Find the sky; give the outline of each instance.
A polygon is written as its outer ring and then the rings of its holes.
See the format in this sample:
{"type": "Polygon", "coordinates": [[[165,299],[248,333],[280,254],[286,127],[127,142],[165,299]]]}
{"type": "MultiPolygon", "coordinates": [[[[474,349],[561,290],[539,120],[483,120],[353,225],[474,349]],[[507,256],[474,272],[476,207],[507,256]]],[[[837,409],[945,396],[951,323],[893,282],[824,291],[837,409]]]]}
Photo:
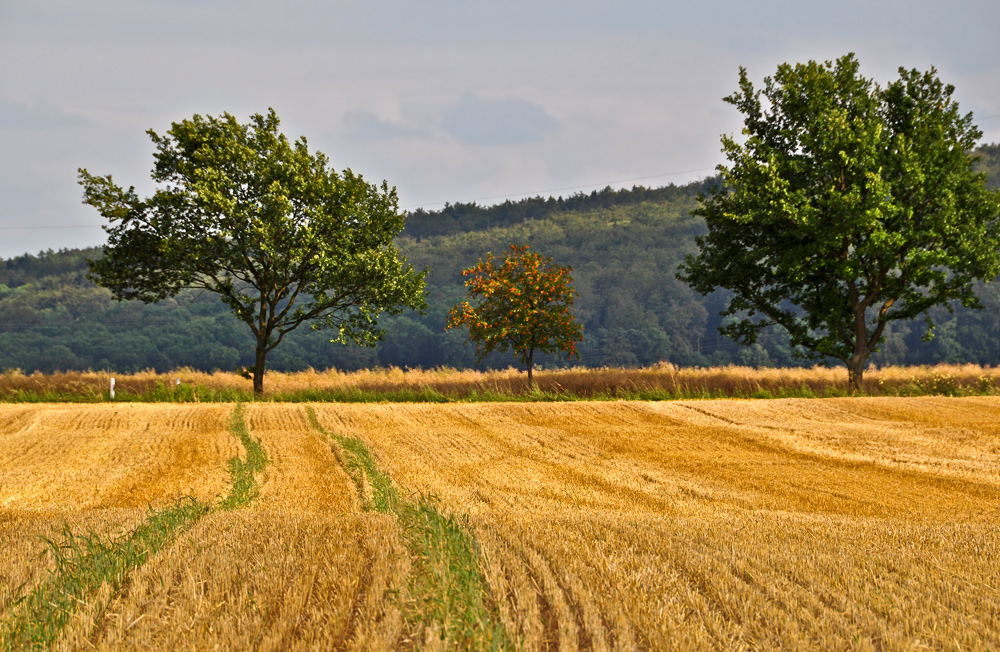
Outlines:
{"type": "Polygon", "coordinates": [[[332,165],[396,187],[402,209],[439,209],[445,201],[487,204],[529,196],[563,196],[600,188],[681,184],[709,176],[722,160],[719,135],[740,133],[740,114],[720,99],[736,90],[740,65],[757,85],[782,62],[827,61],[855,52],[863,74],[883,84],[895,78],[899,67],[937,70],[942,81],[954,85],[962,112],[972,111],[986,142],[1000,142],[1000,3],[995,0],[844,0],[840,2],[721,0],[682,3],[659,0],[420,0],[271,0],[0,0],[0,257],[103,244],[102,217],[82,202],[77,169],[83,168],[149,195],[153,148],[146,131],[166,132],[174,120],[229,112],[241,121],[274,107],[290,140],[305,135],[311,148],[328,154],[332,165]]]}

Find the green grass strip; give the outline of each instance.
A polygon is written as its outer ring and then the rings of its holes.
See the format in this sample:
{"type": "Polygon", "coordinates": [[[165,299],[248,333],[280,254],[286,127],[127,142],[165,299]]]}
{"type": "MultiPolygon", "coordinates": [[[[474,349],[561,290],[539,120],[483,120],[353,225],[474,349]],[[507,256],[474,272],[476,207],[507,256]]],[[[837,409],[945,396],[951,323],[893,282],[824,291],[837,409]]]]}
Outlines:
{"type": "MultiPolygon", "coordinates": [[[[171,507],[151,511],[145,522],[135,529],[118,537],[106,539],[95,533],[74,534],[68,524],[64,524],[60,542],[43,537],[55,562],[55,568],[50,577],[29,594],[16,600],[12,613],[0,627],[0,650],[38,650],[50,648],[80,605],[84,604],[107,582],[115,593],[127,583],[129,573],[145,563],[149,557],[159,551],[211,510],[210,506],[188,496],[180,499],[171,507]]],[[[230,492],[214,508],[221,510],[232,510],[246,505],[260,492],[256,476],[269,461],[259,442],[251,437],[244,418],[244,406],[240,401],[233,411],[229,429],[243,444],[248,454],[245,461],[236,456],[228,461],[231,478],[230,492]]]]}
{"type": "Polygon", "coordinates": [[[176,534],[190,527],[209,510],[208,506],[190,497],[183,497],[170,507],[152,512],[142,525],[124,535],[106,540],[95,533],[75,534],[64,524],[61,542],[45,538],[56,565],[54,573],[31,593],[20,599],[12,614],[0,630],[0,648],[8,650],[30,650],[47,649],[53,644],[78,607],[107,582],[116,592],[126,583],[129,573],[172,540],[176,534]]]}
{"type": "Polygon", "coordinates": [[[495,650],[514,649],[505,629],[486,605],[486,584],[479,567],[479,545],[470,534],[468,519],[442,514],[434,497],[420,496],[414,499],[403,497],[390,478],[378,468],[369,450],[360,440],[327,431],[319,422],[314,408],[305,406],[312,427],[339,445],[346,454],[345,466],[365,500],[366,510],[395,514],[401,525],[406,542],[414,560],[414,571],[411,575],[410,594],[415,603],[405,609],[405,618],[411,626],[437,627],[446,649],[477,650],[495,650]]]}
{"type": "Polygon", "coordinates": [[[226,511],[233,510],[246,505],[258,495],[259,489],[256,476],[268,463],[267,455],[258,441],[253,439],[250,434],[244,418],[244,406],[243,402],[238,402],[232,413],[230,431],[240,440],[244,447],[247,455],[245,461],[238,456],[231,458],[228,463],[232,481],[230,492],[219,504],[218,508],[226,511]]]}

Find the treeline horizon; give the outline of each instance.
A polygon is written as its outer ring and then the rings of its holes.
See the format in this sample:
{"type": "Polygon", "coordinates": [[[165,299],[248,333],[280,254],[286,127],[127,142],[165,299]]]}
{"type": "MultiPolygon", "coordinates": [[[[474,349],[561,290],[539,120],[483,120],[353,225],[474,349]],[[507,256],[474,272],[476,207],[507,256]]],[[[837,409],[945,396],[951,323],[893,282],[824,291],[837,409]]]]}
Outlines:
{"type": "MultiPolygon", "coordinates": [[[[543,356],[542,367],[636,367],[668,362],[681,366],[730,366],[786,367],[838,361],[796,358],[781,330],[769,329],[754,347],[741,347],[718,333],[719,313],[729,298],[722,291],[703,298],[674,276],[679,263],[696,249],[695,238],[705,232],[704,221],[691,215],[699,193],[718,180],[712,177],[686,184],[577,193],[566,198],[532,198],[483,207],[473,203],[446,204],[440,211],[412,211],[396,244],[416,269],[427,268],[427,313],[410,312],[379,320],[387,335],[376,348],[331,344],[337,333],[300,329],[291,333],[269,356],[269,370],[299,371],[307,368],[353,370],[376,367],[482,369],[501,369],[517,364],[510,354],[494,354],[477,366],[474,349],[462,331],[444,331],[448,309],[466,297],[461,270],[512,244],[523,244],[572,268],[579,297],[574,314],[585,330],[579,360],[563,361],[543,356]]],[[[100,257],[102,247],[29,253],[0,261],[0,368],[35,372],[108,370],[126,373],[150,369],[162,372],[185,367],[202,371],[231,370],[253,364],[253,343],[246,329],[215,296],[189,291],[155,304],[113,301],[109,291],[88,281],[86,260],[100,257]]],[[[934,339],[924,342],[924,320],[891,324],[880,351],[870,361],[878,366],[954,363],[1000,366],[1000,287],[995,281],[976,288],[986,309],[977,312],[956,305],[933,309],[934,339]]],[[[978,168],[987,174],[989,187],[1000,187],[1000,144],[978,147],[978,168]]]]}

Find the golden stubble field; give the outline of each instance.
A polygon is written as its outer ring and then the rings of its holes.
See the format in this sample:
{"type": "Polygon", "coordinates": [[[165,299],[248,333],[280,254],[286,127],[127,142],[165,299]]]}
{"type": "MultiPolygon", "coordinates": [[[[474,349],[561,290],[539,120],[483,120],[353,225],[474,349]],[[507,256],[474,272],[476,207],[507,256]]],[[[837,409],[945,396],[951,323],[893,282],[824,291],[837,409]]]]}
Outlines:
{"type": "MultiPolygon", "coordinates": [[[[740,650],[745,649],[1000,650],[1000,398],[923,398],[733,401],[427,404],[245,404],[247,427],[269,456],[256,499],[240,510],[212,511],[129,575],[122,588],[85,601],[54,645],[59,649],[400,649],[434,647],[434,637],[420,637],[407,617],[409,578],[416,567],[394,515],[364,511],[364,499],[344,467],[344,451],[310,424],[308,408],[326,431],[362,440],[402,492],[435,496],[442,512],[468,517],[467,529],[477,542],[486,603],[515,647],[526,650],[740,650]]],[[[51,572],[39,538],[63,523],[110,533],[131,528],[153,506],[190,494],[211,501],[227,491],[227,459],[245,451],[227,428],[233,405],[126,405],[0,407],[0,619],[15,608],[14,600],[51,572]]],[[[482,641],[458,641],[456,647],[490,647],[482,641]]]]}

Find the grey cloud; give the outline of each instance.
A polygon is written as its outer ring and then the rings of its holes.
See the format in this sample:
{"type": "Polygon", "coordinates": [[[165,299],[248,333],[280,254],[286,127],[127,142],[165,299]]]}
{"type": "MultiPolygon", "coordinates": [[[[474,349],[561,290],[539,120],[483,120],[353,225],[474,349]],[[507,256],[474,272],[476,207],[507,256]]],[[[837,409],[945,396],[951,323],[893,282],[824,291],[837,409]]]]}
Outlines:
{"type": "Polygon", "coordinates": [[[384,120],[367,111],[349,111],[345,114],[344,121],[345,127],[352,138],[364,141],[383,141],[408,138],[423,139],[431,137],[431,132],[427,129],[398,122],[384,120]]]}
{"type": "Polygon", "coordinates": [[[27,129],[42,129],[77,126],[86,124],[86,120],[81,116],[44,104],[31,106],[13,101],[0,97],[0,128],[27,129]]]}
{"type": "Polygon", "coordinates": [[[442,126],[447,133],[461,142],[473,145],[513,145],[538,143],[556,126],[556,122],[542,107],[524,100],[483,100],[466,93],[455,105],[447,109],[443,115],[442,126]]]}

